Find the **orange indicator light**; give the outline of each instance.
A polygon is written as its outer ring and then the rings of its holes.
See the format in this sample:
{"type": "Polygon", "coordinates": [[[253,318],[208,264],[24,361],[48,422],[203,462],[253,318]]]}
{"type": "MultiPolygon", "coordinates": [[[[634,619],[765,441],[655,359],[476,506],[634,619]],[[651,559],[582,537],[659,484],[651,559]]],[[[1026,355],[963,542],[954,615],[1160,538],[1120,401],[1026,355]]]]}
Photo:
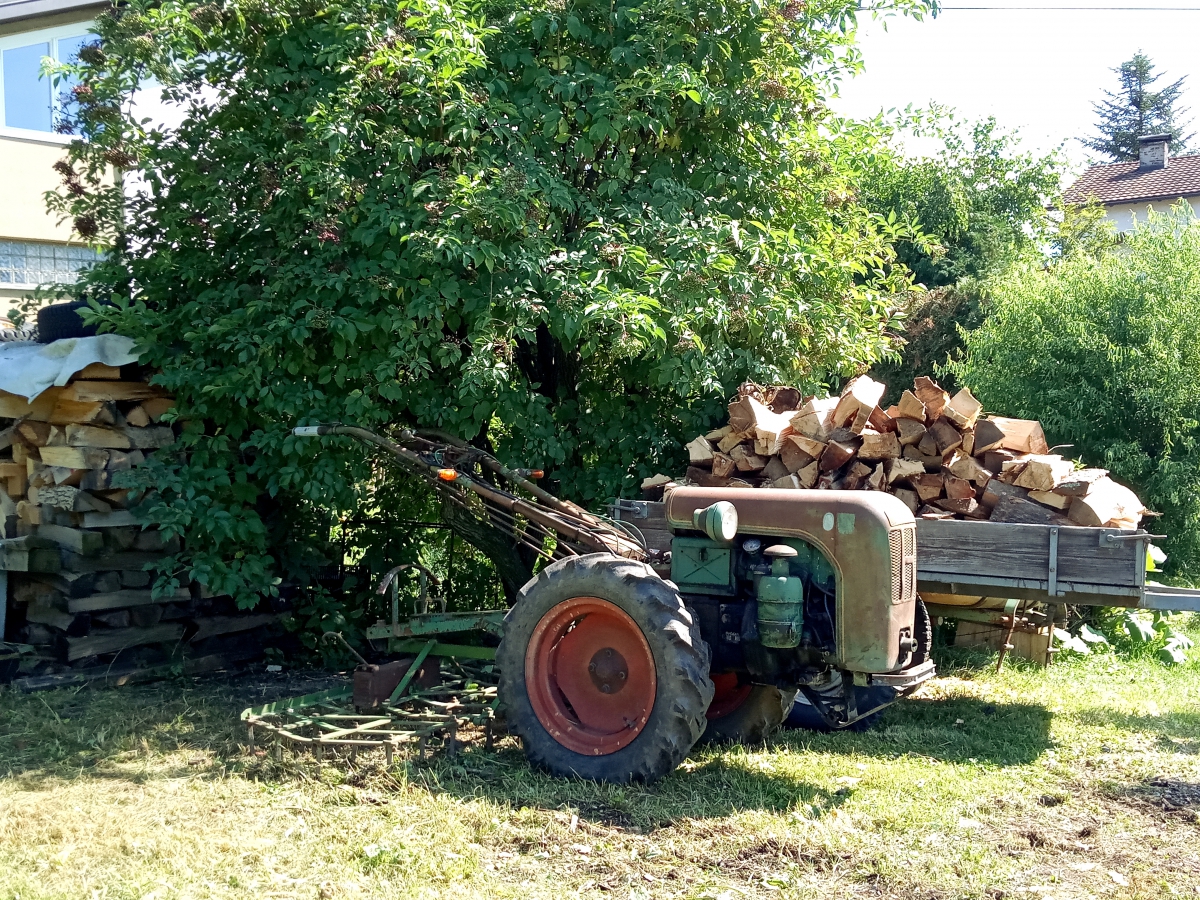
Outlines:
{"type": "Polygon", "coordinates": [[[450,482],[456,481],[458,474],[456,470],[452,468],[443,468],[438,470],[437,476],[441,481],[450,482]]]}

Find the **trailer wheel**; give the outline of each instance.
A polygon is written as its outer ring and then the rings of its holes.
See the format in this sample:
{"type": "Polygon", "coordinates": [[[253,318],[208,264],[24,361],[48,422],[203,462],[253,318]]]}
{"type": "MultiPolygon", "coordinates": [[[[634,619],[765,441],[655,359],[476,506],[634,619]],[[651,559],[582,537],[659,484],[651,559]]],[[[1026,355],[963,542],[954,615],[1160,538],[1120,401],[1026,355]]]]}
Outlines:
{"type": "Polygon", "coordinates": [[[603,553],[565,559],[550,565],[522,589],[507,616],[497,659],[501,674],[499,691],[511,732],[519,735],[530,761],[553,774],[620,783],[655,780],[676,769],[702,734],[714,688],[708,676],[710,653],[676,588],[644,564],[603,553]]]}
{"type": "Polygon", "coordinates": [[[704,743],[727,743],[760,744],[773,732],[781,727],[796,700],[796,690],[785,691],[773,686],[752,684],[742,681],[736,673],[724,673],[711,676],[717,690],[707,712],[707,727],[702,737],[704,743]]]}
{"type": "MultiPolygon", "coordinates": [[[[910,665],[921,665],[931,657],[933,636],[931,621],[926,605],[918,597],[914,617],[914,632],[915,646],[910,665]]],[[[785,722],[786,727],[822,732],[832,731],[805,696],[800,692],[785,722]]],[[[855,701],[858,709],[867,709],[895,702],[901,698],[901,692],[892,687],[855,687],[855,701]]],[[[841,676],[835,673],[835,679],[830,685],[817,689],[817,693],[835,702],[842,697],[841,676]]],[[[863,732],[873,726],[882,714],[883,709],[857,721],[844,730],[863,732]]]]}

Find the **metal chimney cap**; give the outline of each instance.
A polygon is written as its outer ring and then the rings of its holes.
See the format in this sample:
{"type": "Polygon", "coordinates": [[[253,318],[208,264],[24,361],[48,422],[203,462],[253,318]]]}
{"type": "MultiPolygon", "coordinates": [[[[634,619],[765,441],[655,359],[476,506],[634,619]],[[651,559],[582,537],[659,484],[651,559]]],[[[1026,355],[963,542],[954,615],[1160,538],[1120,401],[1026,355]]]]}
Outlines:
{"type": "Polygon", "coordinates": [[[1144,144],[1168,142],[1172,142],[1174,136],[1168,133],[1166,134],[1160,134],[1141,136],[1138,138],[1139,144],[1144,144]]]}

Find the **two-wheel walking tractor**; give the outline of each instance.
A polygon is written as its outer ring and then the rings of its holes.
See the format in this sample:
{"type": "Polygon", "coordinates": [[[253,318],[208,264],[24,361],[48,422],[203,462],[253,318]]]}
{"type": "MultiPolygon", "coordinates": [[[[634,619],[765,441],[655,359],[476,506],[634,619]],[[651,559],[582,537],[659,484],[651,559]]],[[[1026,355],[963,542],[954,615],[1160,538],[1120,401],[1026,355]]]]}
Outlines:
{"type": "MultiPolygon", "coordinates": [[[[916,535],[913,515],[899,500],[883,493],[680,488],[670,493],[663,511],[674,535],[671,551],[651,553],[638,528],[589,513],[540,489],[526,472],[508,469],[488,454],[446,436],[402,430],[393,439],[345,425],[296,428],[301,436],[347,435],[382,448],[408,472],[427,481],[456,512],[542,561],[506,612],[456,613],[437,611],[401,618],[395,601],[392,618],[368,630],[368,638],[387,639],[394,652],[419,655],[391,682],[381,704],[344,714],[329,711],[352,694],[284,702],[243,714],[249,725],[270,726],[271,714],[292,713],[286,736],[316,745],[391,743],[447,720],[436,707],[407,725],[387,717],[412,690],[418,670],[430,656],[493,658],[499,676],[496,706],[532,761],[550,772],[616,782],[657,779],[675,769],[699,740],[758,741],[783,723],[799,692],[826,727],[837,729],[861,723],[932,676],[930,621],[916,595],[916,535]],[[496,635],[497,647],[444,643],[451,632],[496,635]]],[[[380,681],[380,667],[363,667],[356,677],[380,681]]]]}

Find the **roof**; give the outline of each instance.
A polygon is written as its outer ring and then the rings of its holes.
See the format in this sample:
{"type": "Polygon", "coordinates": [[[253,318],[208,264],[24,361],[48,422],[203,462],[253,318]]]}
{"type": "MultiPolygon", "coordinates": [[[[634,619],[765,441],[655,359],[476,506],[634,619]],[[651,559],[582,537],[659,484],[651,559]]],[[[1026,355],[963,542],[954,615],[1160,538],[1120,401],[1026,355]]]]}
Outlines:
{"type": "Polygon", "coordinates": [[[1066,203],[1082,204],[1094,199],[1106,205],[1144,201],[1169,200],[1200,195],[1200,155],[1173,156],[1165,168],[1141,170],[1138,162],[1131,162],[1092,166],[1064,193],[1066,203]]]}
{"type": "Polygon", "coordinates": [[[0,23],[10,22],[110,5],[110,0],[0,0],[0,23]]]}

